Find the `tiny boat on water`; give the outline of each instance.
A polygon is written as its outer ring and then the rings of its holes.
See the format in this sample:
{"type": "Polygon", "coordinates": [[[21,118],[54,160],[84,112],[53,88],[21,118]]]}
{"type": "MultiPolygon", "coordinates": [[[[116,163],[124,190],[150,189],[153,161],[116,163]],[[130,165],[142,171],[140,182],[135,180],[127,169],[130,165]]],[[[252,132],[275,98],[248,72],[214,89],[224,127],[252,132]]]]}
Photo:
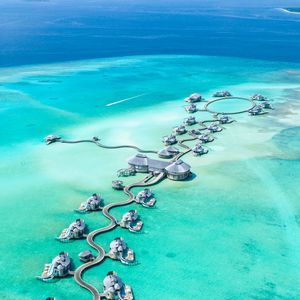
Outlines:
{"type": "Polygon", "coordinates": [[[129,229],[129,231],[133,232],[137,232],[141,230],[143,225],[143,223],[137,213],[137,210],[130,210],[129,212],[125,213],[122,217],[121,222],[120,220],[119,224],[121,227],[129,229]]]}
{"type": "Polygon", "coordinates": [[[116,237],[110,244],[110,249],[108,253],[108,256],[113,259],[115,260],[119,260],[124,264],[130,264],[134,263],[135,259],[135,256],[133,250],[129,248],[123,238],[119,237],[116,237]]]}
{"type": "Polygon", "coordinates": [[[43,281],[49,281],[55,278],[60,278],[65,277],[69,275],[73,275],[73,273],[71,270],[71,260],[68,253],[66,252],[60,252],[59,255],[54,258],[50,264],[46,264],[42,273],[41,276],[36,277],[39,279],[43,281]]]}
{"type": "Polygon", "coordinates": [[[128,285],[124,284],[120,277],[118,276],[116,272],[112,271],[109,271],[103,281],[103,293],[106,298],[106,299],[113,300],[133,300],[133,295],[131,287],[128,285]]]}
{"type": "Polygon", "coordinates": [[[57,237],[57,240],[64,242],[68,241],[72,239],[79,239],[84,238],[88,235],[85,234],[86,226],[86,225],[83,219],[76,219],[76,221],[70,224],[68,228],[64,229],[61,233],[59,237],[57,237]]]}

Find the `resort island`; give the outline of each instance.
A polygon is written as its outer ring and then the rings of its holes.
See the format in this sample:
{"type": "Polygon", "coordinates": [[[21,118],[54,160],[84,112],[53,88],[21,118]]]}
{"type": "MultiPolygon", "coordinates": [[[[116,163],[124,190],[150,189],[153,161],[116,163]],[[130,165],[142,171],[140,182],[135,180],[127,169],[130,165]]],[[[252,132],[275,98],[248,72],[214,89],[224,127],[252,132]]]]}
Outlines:
{"type": "Polygon", "coordinates": [[[136,233],[143,230],[143,223],[136,209],[129,209],[119,220],[109,212],[114,207],[136,204],[146,208],[153,207],[156,203],[153,191],[147,187],[158,184],[163,180],[168,179],[172,181],[188,181],[193,180],[192,166],[183,161],[183,157],[189,154],[199,158],[208,153],[209,149],[203,145],[215,141],[215,134],[220,134],[226,126],[236,121],[229,115],[246,114],[250,116],[263,116],[273,109],[267,97],[260,94],[256,94],[247,98],[243,97],[233,96],[227,90],[213,93],[211,100],[206,100],[198,93],[194,93],[182,100],[191,103],[188,107],[183,106],[187,114],[182,116],[182,123],[174,126],[171,134],[162,137],[162,143],[166,146],[160,150],[146,150],[134,145],[123,145],[111,146],[103,144],[98,137],[80,140],[67,140],[58,135],[50,134],[45,139],[45,144],[50,145],[58,143],[69,144],[75,144],[84,143],[93,144],[101,148],[118,150],[124,148],[128,148],[138,152],[127,159],[128,166],[116,171],[118,177],[133,177],[137,174],[144,174],[144,179],[124,186],[122,180],[117,179],[112,182],[112,189],[121,190],[128,196],[127,200],[105,205],[101,195],[94,193],[73,212],[76,213],[98,213],[110,220],[110,225],[88,232],[84,219],[78,218],[66,228],[62,232],[56,239],[61,242],[68,242],[78,239],[86,239],[87,243],[97,252],[95,256],[90,249],[83,251],[78,254],[83,264],[77,267],[73,273],[70,269],[71,261],[67,253],[61,252],[50,264],[46,264],[42,275],[36,278],[48,282],[55,279],[73,275],[76,282],[91,293],[94,300],[106,299],[129,300],[135,298],[130,285],[125,285],[115,271],[109,271],[103,281],[103,292],[99,291],[96,287],[85,281],[82,276],[84,272],[102,262],[107,258],[118,261],[126,265],[135,265],[135,255],[123,238],[119,237],[110,242],[110,248],[108,252],[94,240],[96,236],[112,230],[118,226],[125,229],[132,233],[136,233]],[[217,102],[227,103],[229,101],[244,101],[249,104],[247,108],[230,112],[226,111],[215,111],[212,105],[217,102]],[[136,193],[130,191],[136,187],[143,187],[136,193]],[[201,117],[203,113],[210,114],[210,119],[201,117]],[[189,115],[191,113],[197,113],[199,118],[189,115]],[[185,126],[193,128],[188,131],[185,126]],[[187,144],[194,141],[193,145],[187,144]],[[197,107],[195,102],[199,102],[197,107]]]}

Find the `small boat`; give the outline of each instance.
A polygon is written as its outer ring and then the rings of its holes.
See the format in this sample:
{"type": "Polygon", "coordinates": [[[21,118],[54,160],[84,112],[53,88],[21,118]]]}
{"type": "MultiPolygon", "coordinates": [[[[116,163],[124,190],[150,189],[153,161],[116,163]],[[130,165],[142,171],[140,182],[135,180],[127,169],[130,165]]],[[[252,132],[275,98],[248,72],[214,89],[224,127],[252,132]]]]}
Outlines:
{"type": "Polygon", "coordinates": [[[66,242],[71,240],[72,239],[81,239],[86,237],[87,235],[84,233],[86,228],[86,225],[83,219],[76,219],[76,221],[70,224],[68,228],[66,228],[61,232],[60,236],[56,238],[58,240],[62,242],[66,242]]]}
{"type": "Polygon", "coordinates": [[[222,91],[219,91],[213,94],[213,97],[230,97],[232,96],[230,92],[226,90],[222,91]]]}
{"type": "Polygon", "coordinates": [[[112,181],[112,188],[116,190],[123,190],[124,188],[123,181],[119,180],[116,180],[112,181]]]}
{"type": "Polygon", "coordinates": [[[45,139],[45,143],[48,145],[55,142],[56,142],[60,140],[62,138],[56,135],[48,135],[45,139]]]}
{"type": "Polygon", "coordinates": [[[79,253],[78,255],[81,261],[83,261],[85,263],[91,261],[93,261],[95,258],[96,257],[92,254],[91,250],[86,250],[84,251],[79,253]]]}
{"type": "Polygon", "coordinates": [[[177,135],[181,135],[186,133],[187,131],[184,125],[180,125],[178,126],[173,129],[173,133],[177,135]]]}
{"type": "Polygon", "coordinates": [[[184,124],[188,126],[191,126],[197,123],[196,120],[196,118],[194,116],[190,116],[184,120],[184,124]]]}
{"type": "Polygon", "coordinates": [[[257,101],[266,101],[267,99],[268,98],[260,94],[254,94],[251,98],[252,100],[257,101]]]}
{"type": "Polygon", "coordinates": [[[187,112],[190,113],[194,113],[198,110],[196,105],[192,103],[192,104],[189,105],[184,107],[187,112]]]}
{"type": "Polygon", "coordinates": [[[197,93],[194,93],[192,94],[188,97],[183,100],[186,102],[192,103],[199,102],[204,99],[202,98],[201,94],[197,93]]]}
{"type": "Polygon", "coordinates": [[[169,136],[164,136],[162,140],[165,145],[169,145],[176,144],[177,142],[176,136],[172,134],[169,136]]]}

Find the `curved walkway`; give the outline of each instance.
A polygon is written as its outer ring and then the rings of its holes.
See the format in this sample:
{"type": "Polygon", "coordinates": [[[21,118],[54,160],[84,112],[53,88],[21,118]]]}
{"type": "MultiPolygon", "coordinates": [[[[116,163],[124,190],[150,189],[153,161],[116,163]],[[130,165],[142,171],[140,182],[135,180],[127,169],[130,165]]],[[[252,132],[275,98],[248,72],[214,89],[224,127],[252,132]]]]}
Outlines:
{"type": "Polygon", "coordinates": [[[105,227],[100,228],[89,233],[87,237],[87,243],[98,252],[97,257],[92,261],[86,263],[82,265],[75,270],[74,277],[76,282],[81,286],[86,289],[90,291],[93,296],[93,300],[100,300],[103,296],[96,288],[82,279],[83,272],[84,272],[89,268],[98,264],[104,260],[105,256],[105,250],[99,245],[94,242],[95,237],[100,234],[109,231],[113,229],[118,225],[115,217],[109,213],[109,210],[116,207],[127,205],[133,203],[135,198],[134,194],[129,189],[136,187],[141,187],[153,185],[157,183],[165,177],[165,173],[161,173],[151,181],[154,176],[153,174],[148,175],[142,180],[136,183],[128,185],[124,188],[124,192],[130,197],[125,201],[114,203],[109,204],[104,207],[102,211],[103,215],[111,221],[109,225],[105,227]]]}
{"type": "Polygon", "coordinates": [[[220,97],[222,98],[213,99],[209,101],[204,105],[203,110],[209,112],[213,114],[222,114],[227,115],[238,114],[247,112],[252,109],[257,105],[255,101],[251,99],[242,97],[220,97]],[[209,109],[209,105],[210,105],[213,103],[220,101],[232,100],[233,99],[242,100],[247,101],[251,103],[251,106],[243,110],[238,111],[234,112],[219,112],[209,109]]]}
{"type": "Polygon", "coordinates": [[[130,148],[137,150],[138,152],[145,153],[158,153],[158,151],[150,150],[144,150],[136,146],[132,145],[127,145],[109,146],[101,144],[99,140],[97,139],[95,139],[75,140],[74,141],[70,140],[58,139],[57,142],[74,144],[77,143],[93,143],[102,148],[111,149],[130,148]]]}

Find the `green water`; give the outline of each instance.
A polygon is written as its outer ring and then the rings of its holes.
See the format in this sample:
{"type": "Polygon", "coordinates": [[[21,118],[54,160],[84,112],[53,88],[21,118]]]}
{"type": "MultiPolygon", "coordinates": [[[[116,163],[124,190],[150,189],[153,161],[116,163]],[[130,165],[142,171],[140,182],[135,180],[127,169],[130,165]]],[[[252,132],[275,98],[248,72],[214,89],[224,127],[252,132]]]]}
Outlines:
{"type": "MultiPolygon", "coordinates": [[[[0,299],[43,299],[50,295],[61,299],[91,299],[91,295],[69,278],[46,284],[36,280],[35,276],[41,274],[44,264],[50,261],[61,250],[68,251],[74,262],[74,267],[79,265],[78,253],[88,248],[85,240],[64,244],[55,241],[54,237],[78,216],[72,211],[93,192],[100,192],[107,203],[127,199],[123,193],[111,189],[111,181],[116,178],[116,170],[126,166],[126,159],[136,151],[130,149],[110,150],[102,149],[90,144],[69,145],[65,144],[43,145],[43,137],[53,132],[67,138],[88,138],[98,135],[104,144],[113,145],[128,143],[155,150],[162,148],[161,137],[168,133],[186,117],[182,99],[193,92],[200,92],[208,99],[215,90],[229,89],[234,95],[246,97],[255,93],[262,93],[272,99],[276,110],[262,117],[234,116],[238,121],[228,126],[209,147],[209,154],[199,159],[188,155],[183,159],[191,164],[195,179],[185,182],[164,181],[153,188],[157,201],[156,209],[147,209],[134,205],[111,210],[118,218],[131,207],[137,207],[145,225],[142,234],[133,234],[120,229],[98,236],[96,241],[108,250],[109,243],[115,236],[123,236],[135,253],[140,264],[131,268],[109,260],[85,273],[84,279],[101,289],[102,279],[108,270],[116,270],[126,283],[132,286],[136,299],[299,299],[300,251],[299,159],[300,121],[299,115],[300,97],[300,65],[238,59],[189,56],[152,56],[74,62],[70,63],[2,69],[0,77],[0,147],[1,229],[2,241],[0,245],[2,278],[0,285],[0,299]]],[[[83,216],[90,230],[107,225],[107,220],[99,213],[83,216]]],[[[243,108],[245,103],[231,102],[226,106],[229,110],[243,108]]],[[[207,119],[208,113],[196,113],[198,119],[207,119]]],[[[138,181],[140,176],[126,178],[126,183],[138,181]]]]}

